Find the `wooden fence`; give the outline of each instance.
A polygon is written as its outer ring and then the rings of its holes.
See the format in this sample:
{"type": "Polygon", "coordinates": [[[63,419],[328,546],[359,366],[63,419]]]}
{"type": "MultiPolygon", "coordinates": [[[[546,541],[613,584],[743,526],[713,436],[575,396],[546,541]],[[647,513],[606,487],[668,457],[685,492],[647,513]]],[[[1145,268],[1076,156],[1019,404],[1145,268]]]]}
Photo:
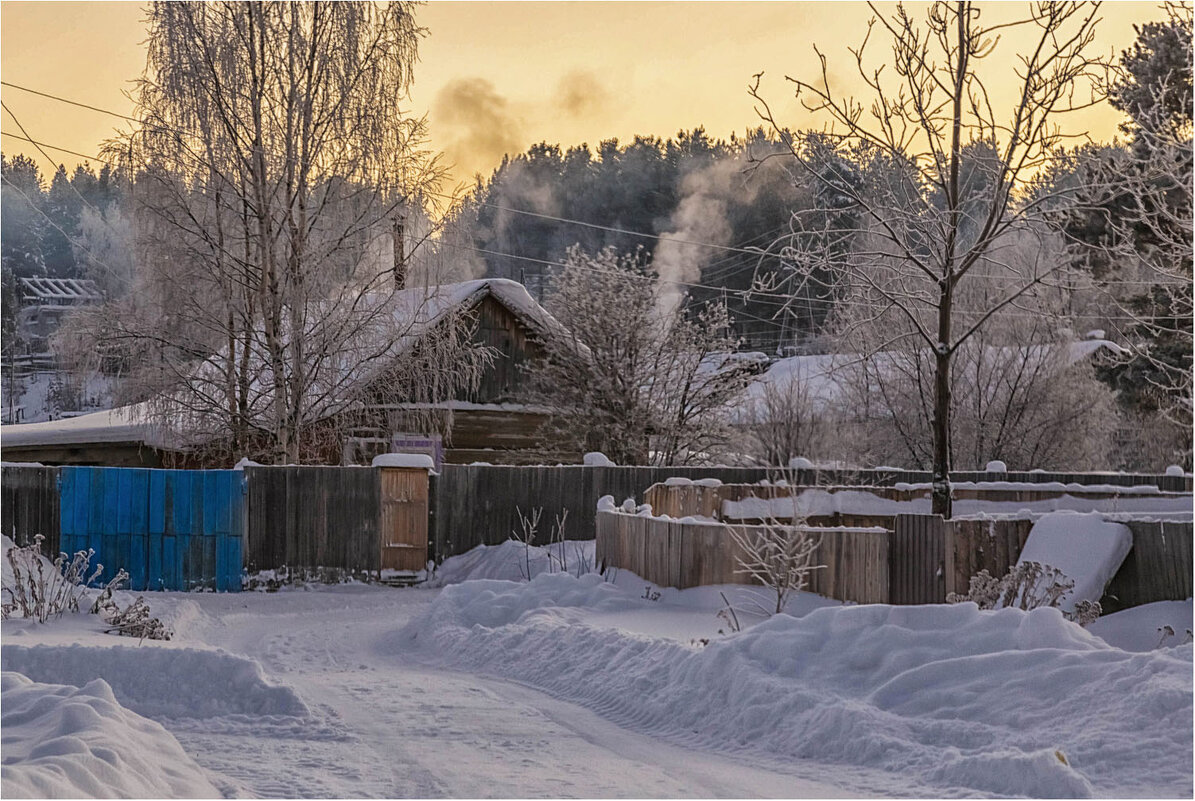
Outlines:
{"type": "Polygon", "coordinates": [[[370,468],[297,467],[247,467],[248,503],[248,540],[244,566],[251,571],[289,566],[307,568],[324,567],[358,571],[379,571],[381,550],[379,532],[380,484],[378,471],[370,468]]]}
{"type": "MultiPolygon", "coordinates": [[[[505,541],[518,526],[517,509],[527,513],[534,508],[543,508],[541,525],[549,527],[553,518],[568,509],[567,538],[592,539],[595,535],[594,512],[598,498],[611,494],[618,503],[627,497],[642,498],[650,487],[671,477],[694,479],[716,479],[727,485],[747,485],[778,476],[776,468],[692,467],[640,467],[445,465],[431,485],[431,550],[437,562],[481,544],[493,545],[505,541]]],[[[1137,474],[1086,474],[1027,472],[993,473],[970,471],[951,474],[955,482],[1008,481],[1036,483],[1060,482],[1071,484],[1127,486],[1152,485],[1169,492],[1191,492],[1192,477],[1137,474]]],[[[931,476],[925,471],[804,469],[787,472],[786,478],[803,485],[847,485],[881,487],[902,483],[925,483],[931,476]]],[[[655,512],[681,517],[698,512],[675,514],[653,504],[655,512]]],[[[704,489],[693,484],[687,491],[700,494],[704,489]]],[[[859,525],[857,520],[844,520],[842,524],[859,525]]]]}
{"type": "Polygon", "coordinates": [[[437,562],[454,555],[463,553],[480,544],[495,545],[507,540],[518,527],[518,511],[529,514],[533,508],[542,508],[540,537],[545,540],[554,518],[567,510],[566,538],[582,540],[595,538],[594,512],[598,499],[611,494],[619,502],[628,497],[641,497],[649,487],[670,477],[713,478],[728,482],[755,482],[768,477],[768,471],[760,468],[658,468],[654,467],[520,466],[444,465],[441,473],[432,480],[432,551],[437,562]]]}
{"type": "Polygon", "coordinates": [[[1133,533],[1133,546],[1117,574],[1110,583],[1102,603],[1105,613],[1162,600],[1184,600],[1192,597],[1193,524],[1189,522],[1151,522],[1131,521],[1125,523],[1133,533]]]}
{"type": "Polygon", "coordinates": [[[43,535],[42,554],[52,558],[58,555],[60,548],[60,497],[58,484],[59,468],[53,467],[6,465],[0,468],[0,529],[19,546],[30,544],[37,534],[43,535]]]}
{"type": "MultiPolygon", "coordinates": [[[[741,549],[723,525],[709,522],[686,523],[660,518],[604,511],[596,514],[596,553],[599,562],[633,571],[646,581],[662,586],[682,588],[714,584],[753,583],[748,575],[737,571],[741,549]]],[[[888,597],[888,532],[880,529],[839,529],[818,530],[819,544],[815,560],[826,567],[812,572],[808,590],[828,597],[861,603],[883,603],[888,597]]],[[[735,530],[749,537],[761,528],[757,526],[734,526],[735,530]]]]}
{"type": "MultiPolygon", "coordinates": [[[[885,532],[872,529],[826,529],[817,559],[828,568],[816,572],[809,590],[830,597],[862,603],[920,604],[943,603],[950,592],[966,593],[972,576],[985,569],[994,577],[1003,577],[1018,560],[1034,521],[1025,519],[946,520],[934,515],[898,515],[887,519],[885,532]]],[[[656,584],[681,588],[722,583],[746,583],[744,575],[736,573],[738,552],[725,524],[714,522],[689,522],[606,511],[597,513],[597,559],[606,565],[627,569],[656,584]]],[[[1106,612],[1161,600],[1184,600],[1192,596],[1192,522],[1133,521],[1126,523],[1133,535],[1134,547],[1100,600],[1106,612]]],[[[749,530],[755,527],[734,525],[737,530],[749,530]]]]}

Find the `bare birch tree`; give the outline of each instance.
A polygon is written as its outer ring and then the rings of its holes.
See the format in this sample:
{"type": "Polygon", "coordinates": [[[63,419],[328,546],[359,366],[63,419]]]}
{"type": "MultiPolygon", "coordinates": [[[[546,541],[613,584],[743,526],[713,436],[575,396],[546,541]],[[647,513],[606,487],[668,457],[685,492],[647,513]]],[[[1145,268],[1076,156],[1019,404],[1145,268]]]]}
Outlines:
{"type": "Polygon", "coordinates": [[[403,291],[413,242],[407,222],[427,201],[444,172],[425,147],[426,122],[406,110],[420,36],[411,3],[158,2],[148,7],[148,63],[135,91],[137,126],[105,147],[107,156],[122,163],[130,177],[140,284],[96,322],[104,346],[124,351],[140,364],[140,395],[149,397],[153,420],[196,442],[219,438],[232,453],[254,452],[273,462],[296,462],[322,449],[314,433],[383,397],[392,401],[447,394],[478,379],[487,354],[469,343],[468,320],[454,318],[434,292],[403,291]]]}
{"type": "Polygon", "coordinates": [[[758,289],[783,294],[829,265],[864,291],[854,300],[905,318],[919,346],[932,352],[932,430],[933,510],[950,516],[952,361],[957,352],[994,314],[1015,303],[1061,266],[1034,261],[1024,273],[1010,268],[1002,294],[961,320],[956,298],[966,279],[1001,262],[994,246],[1004,235],[1031,220],[1043,199],[1025,200],[1022,186],[1067,138],[1058,128],[1058,116],[1099,102],[1099,61],[1090,54],[1099,6],[1080,3],[1035,2],[1023,18],[997,24],[985,24],[975,3],[934,3],[921,24],[901,4],[891,15],[876,10],[860,45],[851,50],[858,73],[869,88],[870,102],[839,95],[826,56],[817,49],[822,73],[809,80],[789,78],[805,108],[830,122],[827,133],[788,135],[761,94],[759,75],[750,91],[762,118],[781,136],[806,177],[844,197],[859,223],[843,229],[825,225],[842,206],[794,218],[794,233],[780,250],[788,270],[760,277],[758,289]],[[1001,70],[1016,87],[1016,99],[1006,112],[998,111],[979,71],[999,54],[1012,66],[1001,70]],[[827,139],[854,159],[882,164],[862,183],[827,160],[809,158],[814,138],[820,147],[827,139]],[[1000,34],[1011,27],[1032,33],[1032,40],[1011,58],[998,47],[1000,34]],[[887,64],[875,59],[871,45],[877,34],[891,43],[887,64]],[[845,258],[834,253],[844,237],[853,240],[845,258]]]}

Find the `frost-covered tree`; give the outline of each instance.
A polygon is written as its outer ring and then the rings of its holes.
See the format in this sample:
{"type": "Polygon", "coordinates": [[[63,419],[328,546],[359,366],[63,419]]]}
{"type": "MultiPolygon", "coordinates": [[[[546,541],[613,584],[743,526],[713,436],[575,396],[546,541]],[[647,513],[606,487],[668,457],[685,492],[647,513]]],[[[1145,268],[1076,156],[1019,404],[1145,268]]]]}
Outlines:
{"type": "MultiPolygon", "coordinates": [[[[806,109],[831,123],[825,133],[847,156],[880,164],[863,183],[827,178],[825,160],[810,161],[809,135],[784,136],[795,164],[808,177],[849,196],[861,222],[842,234],[863,235],[845,259],[826,246],[821,213],[807,226],[799,214],[783,254],[794,271],[810,277],[832,260],[864,291],[854,302],[903,317],[916,343],[904,345],[931,353],[933,510],[950,516],[952,373],[956,355],[989,319],[1054,273],[1058,264],[1033,263],[1029,272],[1007,270],[1003,291],[965,320],[958,298],[970,280],[1000,258],[996,243],[1034,216],[1035,206],[1019,195],[1025,180],[1042,167],[1065,138],[1058,125],[1060,115],[1098,101],[1097,61],[1091,53],[1099,7],[1080,3],[1035,2],[1021,19],[988,25],[976,3],[933,3],[920,23],[902,4],[890,13],[876,11],[860,45],[850,52],[870,97],[864,101],[842,95],[828,60],[819,52],[820,74],[792,81],[806,109]],[[982,66],[999,59],[1013,65],[1002,73],[1016,97],[1009,108],[998,109],[981,77],[982,66]],[[1019,53],[1005,54],[1000,32],[1015,26],[1031,36],[1019,53]],[[877,57],[870,44],[881,38],[890,45],[889,52],[877,57]]],[[[783,130],[761,93],[758,80],[752,91],[764,119],[777,131],[783,130]]]]}
{"type": "Polygon", "coordinates": [[[409,221],[444,174],[426,145],[426,120],[408,114],[409,90],[422,29],[416,24],[411,3],[321,2],[161,3],[147,8],[148,64],[135,92],[137,127],[105,148],[133,179],[130,203],[139,269],[136,288],[96,318],[95,330],[105,347],[126,354],[140,365],[137,393],[150,399],[151,418],[186,441],[219,441],[225,450],[286,464],[327,454],[330,421],[357,419],[360,408],[386,402],[443,400],[478,379],[487,354],[469,343],[469,320],[447,316],[428,334],[425,323],[441,308],[433,292],[401,292],[408,270],[409,221]]]}
{"type": "Polygon", "coordinates": [[[688,315],[679,306],[661,310],[656,277],[645,252],[619,256],[611,247],[592,255],[574,247],[551,281],[545,300],[546,306],[570,333],[546,343],[544,357],[531,367],[532,398],[555,411],[546,431],[554,448],[571,452],[600,451],[621,464],[686,464],[706,460],[731,437],[729,410],[738,402],[753,365],[733,355],[737,340],[729,333],[730,321],[724,307],[714,303],[688,315]]]}

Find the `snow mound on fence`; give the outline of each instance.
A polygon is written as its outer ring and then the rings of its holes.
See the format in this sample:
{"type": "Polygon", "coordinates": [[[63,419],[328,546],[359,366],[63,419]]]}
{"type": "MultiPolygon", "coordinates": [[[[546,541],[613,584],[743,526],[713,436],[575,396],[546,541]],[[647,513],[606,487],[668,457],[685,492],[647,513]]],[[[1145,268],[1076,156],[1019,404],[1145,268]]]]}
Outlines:
{"type": "Polygon", "coordinates": [[[1132,531],[1122,523],[1104,521],[1099,513],[1085,514],[1064,511],[1044,515],[1033,525],[1019,558],[1017,564],[1033,561],[1056,568],[1074,582],[1074,588],[1059,606],[1066,611],[1073,611],[1075,604],[1081,601],[1098,601],[1133,546],[1132,531]]]}
{"type": "Polygon", "coordinates": [[[215,650],[172,647],[138,647],[134,644],[107,647],[83,645],[2,645],[3,669],[20,672],[39,682],[83,687],[97,679],[104,680],[120,703],[139,714],[156,719],[200,719],[227,716],[308,716],[308,708],[291,687],[267,684],[261,665],[254,660],[215,650]]]}
{"type": "Polygon", "coordinates": [[[219,793],[167,729],[120,706],[108,684],[101,680],[90,681],[81,688],[37,683],[18,673],[5,671],[0,677],[4,762],[0,772],[0,790],[6,798],[132,797],[139,798],[219,797],[219,793]]]}
{"type": "Polygon", "coordinates": [[[935,785],[996,794],[1066,797],[1114,794],[1190,795],[1192,791],[1192,646],[1138,655],[1112,648],[1051,609],[979,611],[975,605],[896,607],[880,605],[818,608],[800,619],[781,614],[743,632],[702,647],[583,624],[583,616],[568,606],[606,605],[615,609],[621,601],[595,575],[577,579],[557,574],[526,583],[472,582],[445,588],[423,619],[408,626],[402,639],[423,648],[424,658],[464,669],[510,677],[588,707],[618,723],[691,746],[762,753],[781,759],[813,759],[911,773],[935,785]]]}

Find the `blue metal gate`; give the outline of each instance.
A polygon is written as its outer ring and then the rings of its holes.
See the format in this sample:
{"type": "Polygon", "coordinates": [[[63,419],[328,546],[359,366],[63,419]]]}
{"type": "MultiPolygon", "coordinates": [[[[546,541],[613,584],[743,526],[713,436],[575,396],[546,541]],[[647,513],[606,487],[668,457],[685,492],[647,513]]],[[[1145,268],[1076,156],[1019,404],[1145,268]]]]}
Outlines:
{"type": "Polygon", "coordinates": [[[96,552],[91,562],[105,565],[101,581],[109,579],[122,567],[129,575],[129,590],[194,590],[239,591],[241,587],[242,547],[244,528],[245,483],[243,470],[174,470],[98,467],[62,467],[60,477],[61,550],[69,553],[90,548],[96,552]]]}

